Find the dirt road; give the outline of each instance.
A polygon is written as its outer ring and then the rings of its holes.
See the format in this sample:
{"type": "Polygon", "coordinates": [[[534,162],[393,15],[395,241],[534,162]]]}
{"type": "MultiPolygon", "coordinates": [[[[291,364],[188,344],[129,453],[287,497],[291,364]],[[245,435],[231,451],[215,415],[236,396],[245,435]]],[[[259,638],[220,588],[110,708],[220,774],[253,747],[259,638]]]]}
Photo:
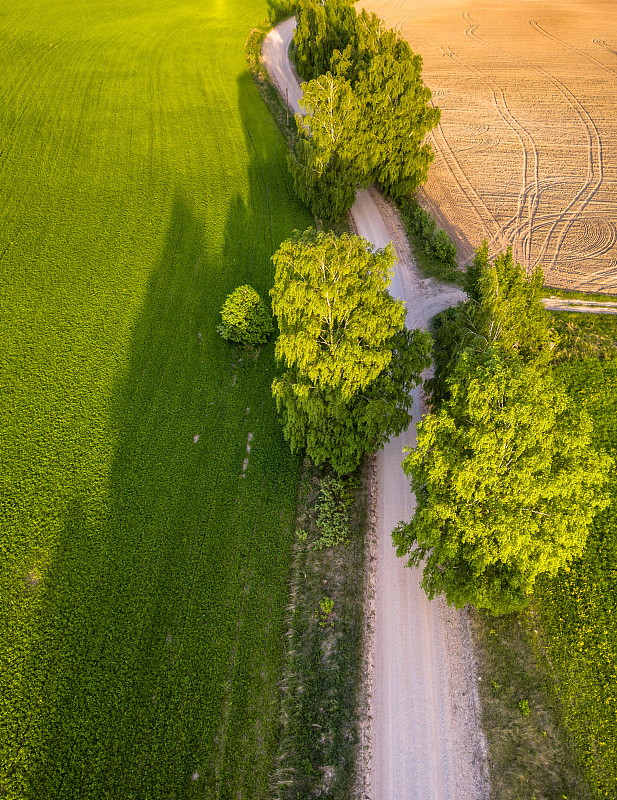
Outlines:
{"type": "MultiPolygon", "coordinates": [[[[416,390],[411,428],[380,451],[378,459],[378,513],[372,653],[371,752],[366,777],[365,796],[374,800],[480,800],[488,796],[483,739],[478,726],[476,679],[465,615],[450,609],[441,601],[429,602],[419,586],[420,571],[410,571],[395,554],[390,534],[397,522],[412,515],[415,501],[401,467],[404,448],[414,446],[416,424],[422,416],[421,398],[416,390]]],[[[424,327],[436,312],[462,299],[462,292],[421,278],[411,260],[406,239],[395,211],[374,189],[359,193],[351,213],[358,233],[380,247],[393,240],[399,261],[390,291],[407,303],[407,322],[410,327],[424,327]]],[[[298,112],[299,86],[286,57],[294,26],[293,18],[279,26],[265,41],[262,55],[273,79],[294,110],[298,112]]]]}

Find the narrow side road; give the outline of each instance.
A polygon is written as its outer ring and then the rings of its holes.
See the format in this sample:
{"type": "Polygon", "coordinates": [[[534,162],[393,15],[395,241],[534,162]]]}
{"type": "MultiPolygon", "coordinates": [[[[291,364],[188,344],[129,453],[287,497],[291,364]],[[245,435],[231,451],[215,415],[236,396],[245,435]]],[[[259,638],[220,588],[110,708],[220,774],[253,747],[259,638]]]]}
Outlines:
{"type": "MultiPolygon", "coordinates": [[[[479,728],[475,668],[465,614],[448,608],[442,600],[429,602],[419,584],[421,571],[409,569],[396,557],[390,534],[399,520],[411,517],[415,500],[401,466],[404,448],[414,446],[416,425],[422,417],[422,400],[419,388],[414,395],[413,422],[405,433],[388,444],[378,455],[378,500],[377,557],[374,565],[375,611],[372,645],[371,756],[365,779],[365,797],[374,800],[484,800],[488,795],[483,737],[479,728]]],[[[464,298],[461,291],[421,278],[412,260],[402,226],[395,209],[373,188],[359,193],[350,214],[358,233],[380,248],[392,241],[399,259],[390,291],[407,303],[407,324],[411,327],[426,327],[432,315],[464,298]]],[[[295,24],[293,17],[273,30],[264,42],[263,58],[273,80],[294,111],[299,112],[300,87],[287,55],[295,24]]]]}

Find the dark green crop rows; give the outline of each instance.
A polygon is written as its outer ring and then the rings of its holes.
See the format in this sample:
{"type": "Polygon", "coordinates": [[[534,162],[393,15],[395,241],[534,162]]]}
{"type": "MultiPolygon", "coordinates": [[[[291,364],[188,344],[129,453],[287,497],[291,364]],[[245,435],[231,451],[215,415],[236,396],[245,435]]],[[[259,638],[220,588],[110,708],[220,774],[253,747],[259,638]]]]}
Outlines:
{"type": "Polygon", "coordinates": [[[271,254],[292,229],[310,224],[286,185],[285,148],[246,71],[242,45],[251,26],[267,15],[266,0],[81,0],[15,0],[0,11],[0,513],[0,798],[49,798],[264,798],[276,742],[276,709],[298,469],[280,435],[269,387],[274,366],[272,344],[255,358],[234,350],[216,334],[219,307],[236,284],[249,282],[265,297],[272,281],[271,254]],[[254,434],[245,471],[248,433],[254,434]]]}

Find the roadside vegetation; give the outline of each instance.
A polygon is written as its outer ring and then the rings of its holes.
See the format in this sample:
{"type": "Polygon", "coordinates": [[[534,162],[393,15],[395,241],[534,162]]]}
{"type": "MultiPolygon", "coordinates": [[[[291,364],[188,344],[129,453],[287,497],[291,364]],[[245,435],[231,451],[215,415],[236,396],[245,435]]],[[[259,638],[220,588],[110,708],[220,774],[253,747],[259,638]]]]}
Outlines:
{"type": "Polygon", "coordinates": [[[299,137],[295,150],[288,160],[296,191],[318,218],[338,220],[351,208],[357,189],[376,182],[389,197],[399,201],[426,181],[429,166],[434,156],[424,137],[439,121],[440,111],[430,103],[431,93],[421,80],[422,61],[399,35],[387,28],[377,16],[363,10],[359,15],[349,0],[329,0],[325,5],[312,0],[299,0],[296,10],[297,27],[294,36],[295,58],[299,74],[305,80],[301,105],[306,113],[297,120],[299,137]]]}
{"type": "Polygon", "coordinates": [[[283,242],[273,257],[276,268],[271,304],[280,330],[274,353],[286,371],[273,380],[273,392],[282,421],[284,434],[293,451],[304,450],[316,465],[327,464],[340,476],[352,472],[358,467],[363,456],[382,446],[409,424],[412,388],[419,383],[421,373],[430,363],[430,337],[425,331],[406,329],[404,304],[388,293],[394,259],[392,247],[374,251],[369,242],[357,236],[326,234],[310,229],[283,242]]]}
{"type": "Polygon", "coordinates": [[[292,456],[282,437],[270,391],[274,365],[273,342],[248,354],[216,335],[220,306],[234,287],[248,282],[267,300],[274,272],[270,256],[290,231],[312,221],[293,194],[286,173],[286,150],[247,73],[242,47],[250,22],[266,15],[266,2],[104,2],[26,4],[20,0],[4,8],[0,23],[3,80],[1,85],[0,230],[2,331],[0,610],[0,795],[7,798],[206,797],[266,798],[278,740],[277,716],[300,459],[292,456]]]}
{"type": "Polygon", "coordinates": [[[427,384],[432,410],[418,427],[417,447],[402,462],[418,501],[413,519],[397,528],[393,535],[398,555],[408,557],[410,567],[424,562],[423,586],[431,598],[441,593],[458,608],[470,603],[498,615],[526,607],[539,575],[554,575],[582,554],[593,517],[608,505],[609,497],[605,487],[613,462],[604,449],[592,446],[593,421],[587,411],[571,400],[553,371],[550,358],[557,342],[539,295],[544,280],[540,268],[527,278],[509,250],[490,262],[485,241],[464,279],[468,300],[440,314],[436,320],[435,375],[427,384]]]}
{"type": "Polygon", "coordinates": [[[433,217],[419,203],[414,196],[403,198],[397,205],[398,210],[404,224],[416,263],[421,273],[441,280],[460,284],[464,282],[465,271],[458,268],[456,247],[446,231],[438,227],[433,217]]]}
{"type": "Polygon", "coordinates": [[[366,713],[360,698],[363,677],[364,593],[365,539],[370,522],[368,508],[370,472],[369,460],[365,460],[355,473],[343,479],[305,462],[301,483],[293,553],[292,586],[285,640],[287,656],[281,687],[281,736],[272,785],[272,800],[290,800],[312,797],[328,800],[349,800],[354,797],[360,768],[359,735],[366,713]]]}
{"type": "MultiPolygon", "coordinates": [[[[617,795],[617,645],[615,576],[617,568],[617,486],[612,468],[603,489],[608,503],[599,509],[590,523],[582,552],[567,561],[555,574],[539,574],[527,609],[497,617],[482,611],[471,611],[479,665],[483,725],[489,748],[492,788],[495,800],[515,800],[520,797],[533,797],[537,800],[611,798],[617,795]]],[[[589,449],[614,460],[617,453],[617,318],[608,316],[559,312],[545,316],[554,346],[550,351],[553,381],[571,405],[591,420],[589,449]]],[[[456,341],[445,334],[457,313],[449,310],[438,320],[437,343],[456,341]]],[[[450,345],[438,353],[438,367],[432,386],[444,394],[449,385],[439,385],[439,363],[448,364],[453,352],[450,345]]],[[[529,337],[517,335],[517,341],[530,343],[529,337]]],[[[581,427],[574,425],[571,432],[579,437],[581,427]]]]}

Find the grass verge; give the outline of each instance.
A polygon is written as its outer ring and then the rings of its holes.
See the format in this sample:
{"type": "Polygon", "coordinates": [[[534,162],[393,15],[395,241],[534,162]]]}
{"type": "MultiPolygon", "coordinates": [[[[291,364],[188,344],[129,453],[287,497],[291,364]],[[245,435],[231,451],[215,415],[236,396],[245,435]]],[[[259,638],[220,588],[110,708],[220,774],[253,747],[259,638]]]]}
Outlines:
{"type": "Polygon", "coordinates": [[[493,619],[486,613],[472,610],[470,616],[478,667],[478,690],[482,711],[482,727],[487,741],[492,800],[589,800],[591,794],[581,768],[579,754],[570,742],[561,717],[561,707],[553,692],[551,672],[539,642],[532,611],[493,619]]]}
{"type": "Polygon", "coordinates": [[[329,800],[349,800],[353,797],[357,781],[359,727],[361,722],[358,699],[362,682],[364,614],[364,593],[363,578],[366,530],[368,522],[369,459],[365,459],[355,476],[345,481],[345,512],[348,516],[350,533],[347,543],[331,547],[319,547],[325,533],[318,528],[324,485],[331,479],[306,462],[300,483],[299,512],[294,546],[292,588],[286,637],[287,658],[281,690],[282,696],[281,736],[276,771],[273,781],[273,797],[277,800],[295,800],[299,798],[321,798],[329,800]]]}

